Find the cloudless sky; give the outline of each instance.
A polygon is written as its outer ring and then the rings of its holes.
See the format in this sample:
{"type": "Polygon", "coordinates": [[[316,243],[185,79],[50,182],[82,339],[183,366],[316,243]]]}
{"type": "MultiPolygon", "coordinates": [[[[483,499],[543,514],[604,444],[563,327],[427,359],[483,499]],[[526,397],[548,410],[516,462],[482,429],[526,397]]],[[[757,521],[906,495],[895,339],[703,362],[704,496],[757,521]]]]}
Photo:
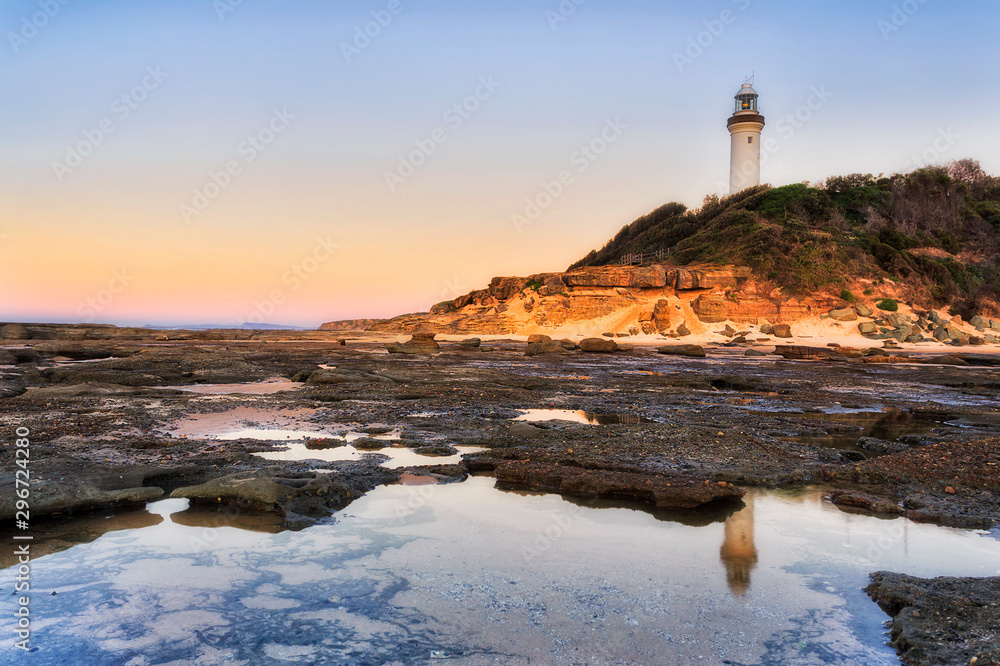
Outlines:
{"type": "Polygon", "coordinates": [[[730,142],[725,125],[741,82],[753,72],[773,151],[764,158],[762,180],[779,185],[853,172],[891,173],[972,156],[990,173],[1000,173],[1000,139],[997,135],[1000,4],[990,0],[716,0],[705,2],[618,0],[338,0],[176,0],[172,2],[9,0],[0,12],[0,320],[164,324],[268,322],[314,326],[333,319],[388,316],[418,310],[482,286],[493,276],[562,270],[640,215],[671,200],[696,208],[708,193],[726,193],[730,142]],[[398,168],[419,146],[426,148],[413,171],[398,168]],[[596,139],[600,155],[577,152],[596,139]],[[571,176],[560,190],[552,185],[564,170],[571,176]]]}

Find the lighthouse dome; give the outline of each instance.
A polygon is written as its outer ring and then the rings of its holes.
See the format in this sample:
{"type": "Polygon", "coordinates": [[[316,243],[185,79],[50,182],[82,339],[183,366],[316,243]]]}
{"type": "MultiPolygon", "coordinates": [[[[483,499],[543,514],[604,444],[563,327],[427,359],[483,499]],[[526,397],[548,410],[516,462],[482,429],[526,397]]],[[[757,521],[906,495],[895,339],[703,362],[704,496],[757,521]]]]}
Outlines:
{"type": "Polygon", "coordinates": [[[758,111],[757,103],[758,95],[750,83],[743,83],[739,92],[735,95],[736,105],[734,112],[735,114],[746,113],[751,113],[756,114],[758,111]]]}

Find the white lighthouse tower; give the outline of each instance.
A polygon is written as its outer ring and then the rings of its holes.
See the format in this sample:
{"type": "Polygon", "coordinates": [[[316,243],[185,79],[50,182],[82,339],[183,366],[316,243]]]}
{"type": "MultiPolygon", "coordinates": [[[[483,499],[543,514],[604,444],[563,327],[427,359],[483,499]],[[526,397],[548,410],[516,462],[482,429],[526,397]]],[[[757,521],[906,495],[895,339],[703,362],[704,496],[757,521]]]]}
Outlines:
{"type": "Polygon", "coordinates": [[[733,194],[760,183],[760,145],[761,133],[765,125],[765,119],[758,111],[758,95],[750,83],[744,83],[735,97],[736,103],[734,114],[729,118],[727,125],[731,135],[730,193],[733,194]]]}

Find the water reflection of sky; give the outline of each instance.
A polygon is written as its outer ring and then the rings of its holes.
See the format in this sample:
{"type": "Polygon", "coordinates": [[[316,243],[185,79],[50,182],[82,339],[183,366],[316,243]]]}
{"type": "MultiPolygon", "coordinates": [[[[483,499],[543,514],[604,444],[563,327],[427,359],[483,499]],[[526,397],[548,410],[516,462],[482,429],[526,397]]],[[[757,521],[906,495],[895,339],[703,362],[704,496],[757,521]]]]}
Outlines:
{"type": "MultiPolygon", "coordinates": [[[[861,591],[871,570],[888,569],[919,575],[997,575],[1000,542],[978,533],[843,513],[823,501],[820,492],[753,493],[746,509],[701,528],[622,508],[588,508],[554,496],[496,491],[492,479],[474,478],[459,485],[381,488],[351,505],[336,524],[277,534],[228,527],[223,513],[213,527],[179,525],[182,513],[153,526],[111,532],[93,541],[36,560],[32,570],[35,653],[25,661],[80,664],[411,663],[446,657],[457,663],[688,663],[694,661],[749,664],[899,663],[882,635],[884,615],[861,591]]],[[[180,507],[160,504],[151,507],[162,515],[180,507]]]]}

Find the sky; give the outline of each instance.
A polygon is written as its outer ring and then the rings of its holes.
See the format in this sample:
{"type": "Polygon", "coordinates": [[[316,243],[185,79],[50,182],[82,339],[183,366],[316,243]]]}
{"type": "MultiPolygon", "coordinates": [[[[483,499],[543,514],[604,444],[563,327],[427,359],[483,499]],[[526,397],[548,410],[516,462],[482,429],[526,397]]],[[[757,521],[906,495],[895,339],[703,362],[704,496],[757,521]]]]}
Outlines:
{"type": "Polygon", "coordinates": [[[1000,137],[997,132],[1000,5],[993,0],[715,0],[698,2],[629,0],[174,0],[168,3],[115,0],[7,0],[0,13],[0,321],[83,322],[148,325],[272,323],[314,327],[326,321],[416,312],[486,285],[491,277],[563,270],[638,217],[671,200],[697,209],[707,194],[727,192],[730,140],[725,126],[739,86],[752,74],[771,147],[762,157],[762,181],[776,186],[856,172],[894,173],[971,156],[989,172],[1000,175],[1000,137]]]}

